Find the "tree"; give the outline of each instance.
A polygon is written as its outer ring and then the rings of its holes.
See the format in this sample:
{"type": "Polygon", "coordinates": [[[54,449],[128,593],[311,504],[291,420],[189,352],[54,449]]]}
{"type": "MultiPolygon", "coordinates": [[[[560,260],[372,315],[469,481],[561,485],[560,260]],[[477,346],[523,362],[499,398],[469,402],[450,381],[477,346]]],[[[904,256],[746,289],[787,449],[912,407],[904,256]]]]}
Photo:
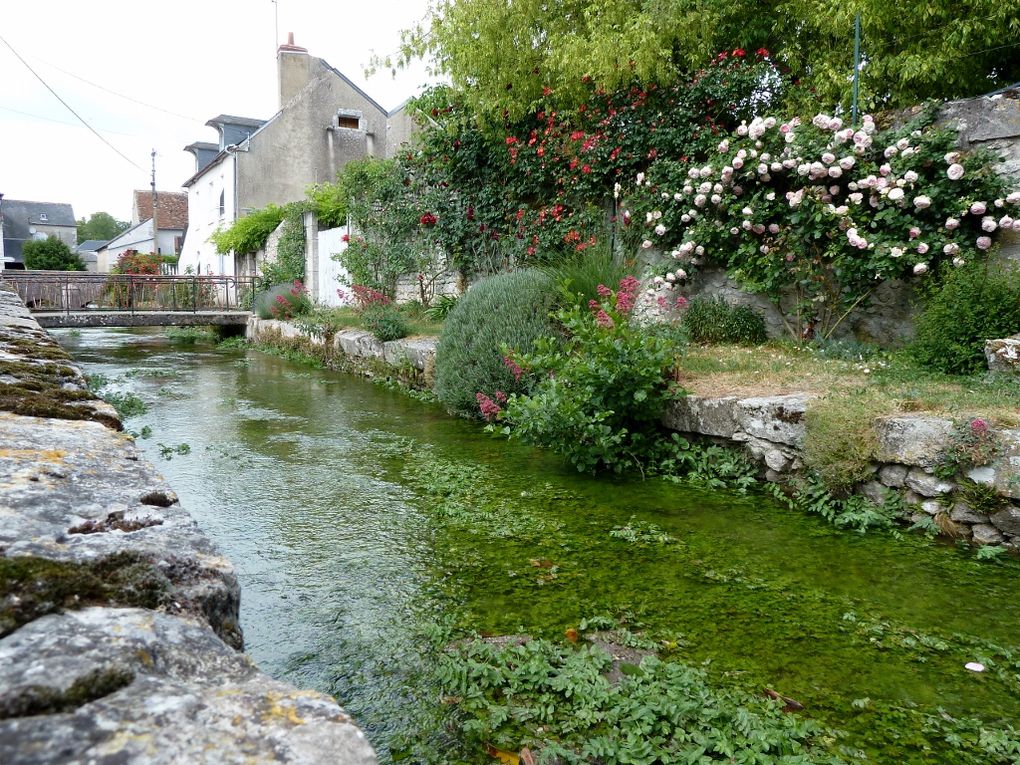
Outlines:
{"type": "Polygon", "coordinates": [[[799,108],[811,110],[850,106],[855,14],[862,14],[862,42],[861,105],[867,109],[908,106],[929,98],[944,99],[983,94],[1020,80],[1020,16],[1012,5],[994,0],[977,0],[964,4],[942,0],[904,6],[884,0],[520,0],[438,0],[424,22],[404,33],[398,65],[417,57],[431,58],[436,72],[447,75],[477,111],[495,121],[518,118],[539,108],[575,106],[585,94],[584,80],[610,90],[635,81],[665,85],[689,76],[721,52],[768,50],[777,66],[805,86],[799,108]]]}
{"type": "Polygon", "coordinates": [[[63,242],[51,235],[45,240],[32,240],[25,243],[23,249],[24,264],[27,269],[38,270],[85,271],[86,267],[82,259],[63,242]]]}
{"type": "Polygon", "coordinates": [[[83,217],[77,221],[77,240],[79,244],[88,240],[109,241],[127,229],[131,225],[127,222],[117,220],[107,212],[95,212],[87,220],[83,217]]]}

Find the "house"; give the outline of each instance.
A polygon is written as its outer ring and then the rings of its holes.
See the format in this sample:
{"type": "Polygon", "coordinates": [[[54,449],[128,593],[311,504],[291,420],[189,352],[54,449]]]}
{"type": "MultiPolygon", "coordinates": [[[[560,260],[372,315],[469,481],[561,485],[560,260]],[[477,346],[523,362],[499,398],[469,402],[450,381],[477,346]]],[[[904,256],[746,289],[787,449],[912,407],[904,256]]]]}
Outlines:
{"type": "Polygon", "coordinates": [[[25,242],[35,239],[43,240],[52,235],[73,249],[77,240],[77,224],[71,204],[63,203],[42,202],[8,199],[0,196],[0,226],[2,230],[0,254],[18,263],[23,263],[23,249],[25,242]]]}
{"type": "Polygon", "coordinates": [[[81,258],[89,272],[97,272],[98,252],[101,248],[107,244],[107,240],[87,240],[80,243],[76,246],[75,251],[81,258]]]}
{"type": "Polygon", "coordinates": [[[308,185],[335,180],[338,171],[349,161],[369,156],[392,157],[411,136],[414,124],[403,106],[388,112],[328,62],[310,55],[306,49],[295,45],[291,34],[288,42],[277,51],[279,110],[269,121],[220,114],[206,124],[218,131],[218,143],[196,142],[184,148],[195,156],[196,173],[183,184],[188,191],[190,225],[179,264],[199,271],[230,274],[252,272],[254,263],[235,263],[232,255],[219,256],[209,236],[249,212],[272,203],[280,205],[304,199],[308,185]]]}
{"type": "Polygon", "coordinates": [[[188,225],[188,195],[184,192],[157,191],[156,196],[158,248],[153,243],[152,210],[152,191],[136,189],[133,193],[132,216],[132,226],[96,250],[96,271],[107,274],[116,264],[119,255],[128,250],[143,252],[157,252],[162,255],[180,255],[188,225]]]}

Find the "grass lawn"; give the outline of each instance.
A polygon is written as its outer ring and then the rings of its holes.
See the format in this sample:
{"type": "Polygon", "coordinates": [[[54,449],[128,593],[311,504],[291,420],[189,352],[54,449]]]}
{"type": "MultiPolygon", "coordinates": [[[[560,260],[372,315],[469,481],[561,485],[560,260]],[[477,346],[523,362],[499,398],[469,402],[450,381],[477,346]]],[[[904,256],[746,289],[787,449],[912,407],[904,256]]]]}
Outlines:
{"type": "Polygon", "coordinates": [[[848,404],[866,398],[884,414],[914,413],[921,412],[961,419],[982,416],[1003,427],[1020,427],[1020,380],[1002,375],[950,376],[920,368],[901,352],[879,352],[869,356],[831,358],[815,349],[786,342],[771,342],[763,346],[751,347],[721,345],[688,347],[680,362],[679,381],[690,393],[707,396],[726,396],[777,395],[798,392],[812,393],[830,401],[846,400],[848,404]]]}

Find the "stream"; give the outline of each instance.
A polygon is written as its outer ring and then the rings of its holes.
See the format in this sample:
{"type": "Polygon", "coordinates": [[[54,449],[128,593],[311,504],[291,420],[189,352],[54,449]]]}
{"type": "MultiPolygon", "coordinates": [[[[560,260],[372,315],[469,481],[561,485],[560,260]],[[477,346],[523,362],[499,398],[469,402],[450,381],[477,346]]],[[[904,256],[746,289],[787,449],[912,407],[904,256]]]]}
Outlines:
{"type": "Polygon", "coordinates": [[[426,671],[420,649],[422,626],[439,622],[494,635],[523,634],[559,639],[586,618],[605,615],[673,641],[682,660],[705,667],[715,681],[758,692],[766,686],[802,703],[805,715],[845,733],[846,743],[872,762],[951,762],[918,725],[926,714],[976,718],[992,728],[1020,720],[1020,567],[1015,560],[979,562],[971,551],[904,532],[902,536],[836,531],[819,518],[792,511],[766,496],[679,484],[581,476],[549,454],[495,438],[474,423],[448,417],[441,408],[352,376],[312,368],[253,350],[175,342],[156,330],[54,331],[85,373],[107,377],[109,390],[137,394],[149,408],[125,424],[180,496],[183,505],[235,565],[242,589],[241,619],[248,653],[269,675],[334,695],[363,727],[385,763],[406,759],[407,741],[434,733],[441,715],[417,681],[426,671]],[[477,517],[437,511],[436,481],[469,485],[481,508],[477,517]],[[645,523],[673,539],[669,545],[632,544],[619,532],[645,523]],[[988,665],[982,674],[964,669],[971,660],[988,665]]]}

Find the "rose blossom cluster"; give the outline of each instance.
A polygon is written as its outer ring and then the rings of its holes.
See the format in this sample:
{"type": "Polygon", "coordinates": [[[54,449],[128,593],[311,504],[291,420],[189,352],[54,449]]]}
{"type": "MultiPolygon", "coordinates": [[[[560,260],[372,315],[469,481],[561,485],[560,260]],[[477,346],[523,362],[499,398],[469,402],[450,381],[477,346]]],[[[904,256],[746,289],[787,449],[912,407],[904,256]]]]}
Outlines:
{"type": "Polygon", "coordinates": [[[789,268],[801,254],[797,236],[804,215],[818,210],[831,221],[829,239],[836,235],[846,243],[846,255],[858,250],[871,251],[875,279],[894,278],[907,271],[919,276],[931,270],[933,259],[945,258],[960,266],[966,262],[966,254],[991,249],[996,230],[1020,230],[1020,190],[988,200],[972,198],[983,187],[969,181],[968,160],[957,150],[943,154],[941,170],[930,160],[938,135],[917,130],[885,139],[869,114],[858,128],[845,126],[840,117],[819,114],[806,126],[795,118],[783,123],[772,117],[756,117],[717,144],[714,160],[688,167],[683,181],[659,185],[643,174],[637,182],[656,201],[644,217],[650,235],[641,244],[646,250],[657,246],[683,265],[653,278],[654,289],[670,288],[688,278],[689,270],[713,254],[725,263],[737,250],[742,258],[770,259],[789,268]],[[960,200],[950,216],[941,219],[932,199],[940,199],[943,213],[947,196],[960,200]]]}

